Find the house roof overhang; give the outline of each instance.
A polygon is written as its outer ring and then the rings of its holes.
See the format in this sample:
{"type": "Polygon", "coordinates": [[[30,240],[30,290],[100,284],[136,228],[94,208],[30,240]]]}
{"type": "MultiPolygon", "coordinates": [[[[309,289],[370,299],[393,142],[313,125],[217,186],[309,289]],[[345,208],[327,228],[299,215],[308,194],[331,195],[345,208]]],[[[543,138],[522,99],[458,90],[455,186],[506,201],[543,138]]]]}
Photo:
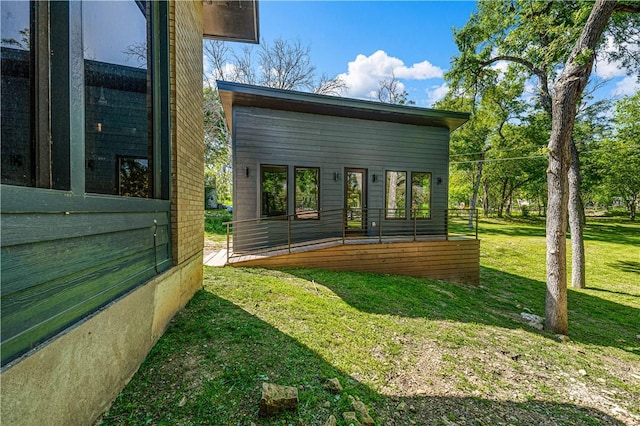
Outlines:
{"type": "Polygon", "coordinates": [[[229,130],[232,131],[232,106],[244,106],[342,117],[444,128],[452,131],[468,121],[470,114],[466,113],[390,104],[372,101],[279,89],[225,81],[217,81],[221,101],[224,109],[229,130]]]}

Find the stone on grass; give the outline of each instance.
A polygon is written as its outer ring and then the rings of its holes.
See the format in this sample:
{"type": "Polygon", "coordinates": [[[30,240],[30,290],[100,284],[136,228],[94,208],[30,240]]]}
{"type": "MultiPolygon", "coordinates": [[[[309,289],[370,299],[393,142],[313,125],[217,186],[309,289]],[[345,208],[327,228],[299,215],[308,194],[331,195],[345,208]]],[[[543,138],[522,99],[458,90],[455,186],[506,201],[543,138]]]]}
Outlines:
{"type": "Polygon", "coordinates": [[[528,325],[541,331],[544,327],[544,318],[530,313],[524,312],[523,312],[519,315],[523,318],[522,319],[526,321],[527,325],[528,325]]]}
{"type": "Polygon", "coordinates": [[[356,412],[345,412],[342,414],[344,419],[348,424],[352,424],[355,426],[360,426],[361,424],[357,418],[356,412]]]}
{"type": "Polygon", "coordinates": [[[330,415],[326,423],[325,422],[325,426],[335,426],[337,425],[337,421],[334,415],[330,415]]]}
{"type": "Polygon", "coordinates": [[[371,416],[370,417],[369,411],[366,405],[361,401],[356,399],[352,396],[348,396],[353,408],[360,416],[361,423],[367,426],[373,426],[375,423],[371,416]]]}
{"type": "Polygon", "coordinates": [[[396,408],[396,410],[402,412],[406,412],[408,408],[407,404],[404,402],[400,402],[396,408]]]}
{"type": "Polygon", "coordinates": [[[340,393],[344,390],[343,389],[340,382],[338,378],[332,378],[327,380],[325,386],[330,392],[336,393],[340,393]]]}
{"type": "Polygon", "coordinates": [[[298,403],[298,390],[296,387],[282,386],[271,383],[262,383],[262,397],[260,401],[260,406],[259,415],[264,416],[269,416],[287,410],[296,410],[298,403]]]}

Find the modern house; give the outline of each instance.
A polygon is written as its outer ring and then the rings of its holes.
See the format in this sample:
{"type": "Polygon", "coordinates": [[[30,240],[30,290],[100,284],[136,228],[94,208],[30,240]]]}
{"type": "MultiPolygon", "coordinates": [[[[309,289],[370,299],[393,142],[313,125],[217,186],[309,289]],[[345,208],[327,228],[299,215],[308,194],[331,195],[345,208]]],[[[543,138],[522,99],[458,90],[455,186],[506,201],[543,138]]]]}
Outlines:
{"type": "Polygon", "coordinates": [[[1,50],[1,248],[1,424],[6,425],[44,424],[49,425],[92,424],[130,379],[174,315],[202,285],[203,185],[202,32],[236,40],[244,37],[243,28],[257,37],[256,3],[250,2],[169,1],[41,1],[0,3],[2,45],[1,50]],[[243,7],[241,15],[227,8],[243,7]]]}
{"type": "Polygon", "coordinates": [[[449,134],[468,120],[468,114],[405,106],[269,88],[219,81],[218,88],[232,138],[234,208],[231,253],[228,261],[231,265],[280,266],[307,266],[323,268],[397,273],[472,283],[479,282],[479,242],[477,238],[449,239],[447,202],[448,198],[449,134]]]}

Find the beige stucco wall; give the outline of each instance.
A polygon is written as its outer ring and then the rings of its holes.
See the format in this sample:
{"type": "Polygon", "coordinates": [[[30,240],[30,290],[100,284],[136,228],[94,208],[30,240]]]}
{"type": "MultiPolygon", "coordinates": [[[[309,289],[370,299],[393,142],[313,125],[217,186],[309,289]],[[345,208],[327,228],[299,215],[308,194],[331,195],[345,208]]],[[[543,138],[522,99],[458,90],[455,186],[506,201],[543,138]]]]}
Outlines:
{"type": "Polygon", "coordinates": [[[202,1],[180,1],[170,2],[170,37],[172,153],[172,246],[173,268],[45,343],[31,353],[4,369],[0,378],[0,425],[90,425],[107,408],[136,371],[171,319],[202,286],[203,212],[203,161],[204,153],[202,99],[202,1]]]}

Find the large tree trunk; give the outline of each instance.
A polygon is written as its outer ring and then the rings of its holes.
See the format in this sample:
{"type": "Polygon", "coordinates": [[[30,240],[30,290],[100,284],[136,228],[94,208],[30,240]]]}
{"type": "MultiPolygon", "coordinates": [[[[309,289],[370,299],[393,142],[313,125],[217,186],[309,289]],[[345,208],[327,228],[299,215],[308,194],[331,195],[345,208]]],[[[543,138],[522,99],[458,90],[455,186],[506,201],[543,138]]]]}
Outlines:
{"type": "Polygon", "coordinates": [[[554,87],[552,130],[549,143],[549,167],[547,171],[548,189],[548,199],[546,229],[547,252],[546,257],[547,279],[547,287],[545,309],[545,328],[560,334],[568,335],[566,259],[566,236],[568,205],[568,174],[571,161],[570,143],[575,120],[577,103],[588,81],[594,60],[596,46],[616,5],[616,1],[597,0],[579,38],[570,54],[565,66],[554,87]]]}
{"type": "Polygon", "coordinates": [[[572,161],[568,176],[569,182],[569,222],[571,235],[572,255],[572,286],[575,288],[586,288],[585,265],[585,258],[583,232],[585,221],[584,207],[580,191],[582,178],[580,170],[580,164],[578,151],[573,138],[571,141],[571,157],[572,161]]]}

